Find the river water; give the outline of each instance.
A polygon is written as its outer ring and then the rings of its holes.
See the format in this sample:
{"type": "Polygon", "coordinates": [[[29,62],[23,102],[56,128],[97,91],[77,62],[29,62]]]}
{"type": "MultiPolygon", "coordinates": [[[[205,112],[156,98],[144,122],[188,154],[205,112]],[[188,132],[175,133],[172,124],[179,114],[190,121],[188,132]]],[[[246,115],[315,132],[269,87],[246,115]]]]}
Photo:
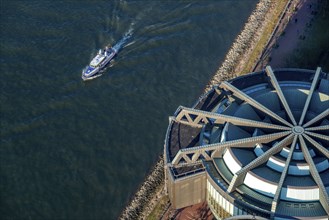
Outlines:
{"type": "Polygon", "coordinates": [[[162,151],[168,119],[179,105],[190,106],[195,102],[223,60],[226,53],[257,3],[257,0],[203,1],[128,1],[124,0],[102,1],[1,1],[1,65],[0,84],[1,88],[0,103],[1,131],[0,154],[0,219],[116,219],[162,151]],[[96,54],[98,49],[119,41],[129,32],[130,37],[116,58],[100,77],[88,82],[81,81],[81,71],[96,54]]]}

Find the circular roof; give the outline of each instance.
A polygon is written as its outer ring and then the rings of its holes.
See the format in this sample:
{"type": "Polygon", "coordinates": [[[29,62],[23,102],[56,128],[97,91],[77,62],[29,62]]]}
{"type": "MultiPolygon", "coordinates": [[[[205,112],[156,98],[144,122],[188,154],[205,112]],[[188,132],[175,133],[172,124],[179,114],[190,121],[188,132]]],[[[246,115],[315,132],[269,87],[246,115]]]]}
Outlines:
{"type": "Polygon", "coordinates": [[[274,71],[268,66],[264,71],[247,75],[222,83],[200,98],[193,108],[178,107],[167,131],[166,146],[167,163],[171,163],[173,167],[192,167],[203,161],[208,173],[223,190],[242,203],[246,203],[262,211],[279,213],[284,216],[319,216],[328,215],[329,211],[328,203],[329,175],[329,76],[319,68],[315,71],[295,69],[279,69],[274,71]],[[297,205],[305,205],[306,209],[300,208],[296,209],[297,205]],[[308,206],[313,207],[314,212],[309,212],[308,206]],[[248,202],[249,198],[253,198],[253,202],[248,202]],[[213,165],[214,171],[208,167],[213,165]]]}

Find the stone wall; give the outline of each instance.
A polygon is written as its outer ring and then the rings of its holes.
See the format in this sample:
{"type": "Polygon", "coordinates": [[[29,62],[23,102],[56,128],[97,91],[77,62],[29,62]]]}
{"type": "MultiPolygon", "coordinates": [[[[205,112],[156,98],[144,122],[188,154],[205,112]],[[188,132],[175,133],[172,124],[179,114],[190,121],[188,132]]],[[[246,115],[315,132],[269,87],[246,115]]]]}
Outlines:
{"type": "Polygon", "coordinates": [[[218,84],[222,81],[224,81],[236,76],[237,72],[237,68],[239,67],[240,63],[246,60],[246,56],[250,51],[256,45],[259,40],[262,33],[266,25],[266,21],[268,20],[267,15],[270,9],[274,7],[276,1],[272,0],[260,0],[255,9],[252,13],[244,27],[242,31],[237,37],[227,54],[224,61],[213,77],[209,83],[206,88],[206,92],[210,90],[213,85],[218,84]]]}
{"type": "Polygon", "coordinates": [[[145,219],[147,215],[151,212],[154,207],[157,200],[156,194],[159,190],[159,188],[163,188],[164,182],[164,162],[163,157],[160,157],[158,161],[151,172],[146,178],[133,198],[124,210],[119,218],[121,220],[141,219],[145,219]]]}

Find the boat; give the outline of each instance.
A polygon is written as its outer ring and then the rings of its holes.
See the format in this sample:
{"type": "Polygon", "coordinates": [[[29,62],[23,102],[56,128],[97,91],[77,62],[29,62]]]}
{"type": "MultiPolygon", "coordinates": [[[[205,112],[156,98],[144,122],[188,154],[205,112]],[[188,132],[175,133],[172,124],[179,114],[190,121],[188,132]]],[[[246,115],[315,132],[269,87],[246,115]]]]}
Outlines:
{"type": "Polygon", "coordinates": [[[115,56],[118,52],[120,48],[116,45],[112,47],[108,46],[104,49],[100,49],[97,55],[92,59],[90,63],[87,67],[83,69],[82,74],[82,78],[84,81],[93,79],[101,75],[100,73],[105,67],[115,56]]]}
{"type": "Polygon", "coordinates": [[[120,41],[118,42],[112,47],[109,45],[104,48],[106,49],[100,49],[97,55],[93,58],[88,66],[82,70],[82,79],[85,81],[93,79],[97,77],[101,76],[101,73],[108,64],[117,54],[123,47],[127,41],[132,35],[133,30],[129,29],[120,41]]]}

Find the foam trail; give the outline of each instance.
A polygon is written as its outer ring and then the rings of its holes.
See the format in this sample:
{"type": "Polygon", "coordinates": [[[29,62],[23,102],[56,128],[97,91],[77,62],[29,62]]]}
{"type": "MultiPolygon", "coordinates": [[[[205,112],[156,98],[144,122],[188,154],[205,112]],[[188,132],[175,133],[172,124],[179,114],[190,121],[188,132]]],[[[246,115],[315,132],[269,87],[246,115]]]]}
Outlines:
{"type": "Polygon", "coordinates": [[[112,47],[118,51],[121,49],[128,40],[129,39],[132,37],[133,32],[133,28],[131,26],[128,31],[124,34],[121,40],[112,47]]]}

